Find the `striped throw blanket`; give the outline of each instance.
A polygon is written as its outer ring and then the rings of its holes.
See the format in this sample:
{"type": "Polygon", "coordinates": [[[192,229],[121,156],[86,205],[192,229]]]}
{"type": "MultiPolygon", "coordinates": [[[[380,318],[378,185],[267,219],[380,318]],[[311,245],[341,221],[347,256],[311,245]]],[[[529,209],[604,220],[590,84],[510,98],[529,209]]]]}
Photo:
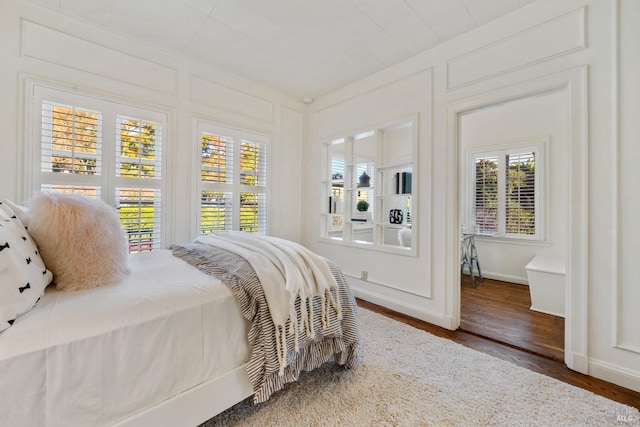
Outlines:
{"type": "Polygon", "coordinates": [[[251,322],[248,338],[252,349],[248,367],[248,374],[253,386],[255,403],[265,402],[274,392],[283,388],[285,384],[297,380],[300,372],[312,370],[331,360],[337,364],[349,368],[356,364],[359,338],[355,299],[337,266],[325,260],[336,286],[329,291],[332,303],[328,304],[324,293],[312,296],[296,297],[294,303],[295,315],[288,319],[281,330],[273,320],[266,295],[258,275],[248,260],[234,252],[211,244],[204,238],[194,243],[182,246],[175,245],[170,247],[174,255],[205,272],[219,277],[231,290],[239,303],[243,316],[251,322]],[[305,324],[304,317],[311,313],[308,327],[298,328],[292,324],[305,324]],[[340,307],[337,311],[330,307],[340,307]]]}

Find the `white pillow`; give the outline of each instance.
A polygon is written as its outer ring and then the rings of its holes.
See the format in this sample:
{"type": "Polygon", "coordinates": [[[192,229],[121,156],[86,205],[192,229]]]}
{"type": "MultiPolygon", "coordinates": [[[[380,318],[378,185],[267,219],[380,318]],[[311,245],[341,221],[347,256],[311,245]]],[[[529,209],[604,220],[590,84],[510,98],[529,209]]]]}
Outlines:
{"type": "Polygon", "coordinates": [[[30,216],[28,208],[24,206],[18,205],[14,203],[9,200],[5,199],[5,200],[1,201],[9,207],[22,223],[26,227],[28,228],[30,220],[30,216]]]}
{"type": "Polygon", "coordinates": [[[127,262],[128,247],[125,235],[115,210],[110,206],[98,199],[91,199],[75,194],[51,193],[42,193],[33,197],[29,202],[30,223],[28,229],[39,248],[44,261],[53,274],[53,281],[58,289],[71,291],[96,287],[115,282],[121,279],[128,273],[127,262]]]}
{"type": "Polygon", "coordinates": [[[52,281],[52,273],[47,270],[36,245],[20,220],[7,203],[0,202],[0,332],[12,325],[16,318],[33,308],[42,296],[46,287],[52,281]]]}

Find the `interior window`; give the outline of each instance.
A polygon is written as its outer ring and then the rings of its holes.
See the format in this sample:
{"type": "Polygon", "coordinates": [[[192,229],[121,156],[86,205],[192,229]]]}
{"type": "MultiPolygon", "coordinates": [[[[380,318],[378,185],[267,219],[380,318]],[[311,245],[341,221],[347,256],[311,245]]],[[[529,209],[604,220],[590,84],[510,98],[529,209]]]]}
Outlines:
{"type": "Polygon", "coordinates": [[[378,250],[415,254],[415,202],[417,183],[413,160],[417,145],[416,117],[345,135],[326,142],[327,174],[324,182],[325,196],[322,237],[336,243],[353,244],[378,250]]]}

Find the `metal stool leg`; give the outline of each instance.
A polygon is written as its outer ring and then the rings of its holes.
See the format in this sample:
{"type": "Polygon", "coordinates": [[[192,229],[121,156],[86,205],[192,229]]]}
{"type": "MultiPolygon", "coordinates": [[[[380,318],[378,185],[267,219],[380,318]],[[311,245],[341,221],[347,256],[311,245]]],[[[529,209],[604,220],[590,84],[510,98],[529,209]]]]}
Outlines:
{"type": "Polygon", "coordinates": [[[472,242],[471,237],[467,236],[462,239],[461,269],[461,282],[463,278],[464,268],[465,264],[469,268],[469,272],[471,279],[472,287],[476,288],[475,278],[474,274],[472,252],[472,248],[470,244],[472,242]]]}
{"type": "Polygon", "coordinates": [[[478,275],[481,282],[483,282],[483,278],[480,265],[479,262],[477,252],[475,245],[475,240],[472,236],[470,240],[471,263],[473,267],[473,262],[474,260],[478,271],[478,275]]]}

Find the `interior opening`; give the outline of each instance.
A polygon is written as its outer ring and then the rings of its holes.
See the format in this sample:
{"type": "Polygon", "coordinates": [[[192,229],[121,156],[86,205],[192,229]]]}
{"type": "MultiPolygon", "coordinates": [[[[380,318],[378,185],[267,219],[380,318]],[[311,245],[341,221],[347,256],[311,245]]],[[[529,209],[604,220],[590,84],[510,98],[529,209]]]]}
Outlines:
{"type": "Polygon", "coordinates": [[[483,107],[461,114],[459,118],[459,199],[461,295],[460,306],[460,329],[558,360],[564,360],[565,310],[565,280],[567,244],[567,185],[566,168],[568,152],[568,113],[566,91],[558,90],[483,107]]]}

